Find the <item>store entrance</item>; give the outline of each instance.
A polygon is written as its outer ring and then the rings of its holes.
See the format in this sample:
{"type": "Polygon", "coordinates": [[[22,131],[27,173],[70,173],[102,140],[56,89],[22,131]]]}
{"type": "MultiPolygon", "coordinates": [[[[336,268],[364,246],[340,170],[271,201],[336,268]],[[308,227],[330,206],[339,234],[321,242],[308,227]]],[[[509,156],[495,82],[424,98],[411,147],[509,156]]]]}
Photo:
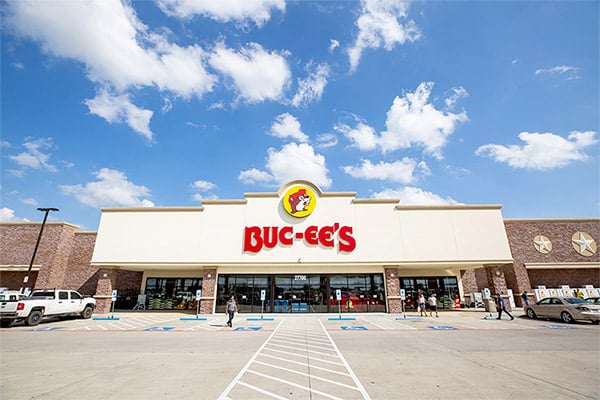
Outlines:
{"type": "Polygon", "coordinates": [[[227,299],[233,294],[236,298],[240,312],[257,313],[261,312],[262,303],[260,299],[261,290],[265,290],[266,296],[263,311],[267,313],[335,313],[339,311],[344,312],[385,312],[385,292],[382,274],[325,275],[305,274],[279,274],[277,275],[220,275],[218,279],[218,294],[216,312],[224,312],[227,299]],[[342,299],[339,303],[334,295],[338,289],[342,292],[342,299]]]}
{"type": "Polygon", "coordinates": [[[438,301],[439,308],[449,308],[453,302],[456,295],[459,295],[458,282],[456,277],[400,277],[400,287],[405,290],[406,295],[405,306],[408,309],[416,309],[419,292],[423,292],[427,299],[431,293],[435,293],[438,301]]]}

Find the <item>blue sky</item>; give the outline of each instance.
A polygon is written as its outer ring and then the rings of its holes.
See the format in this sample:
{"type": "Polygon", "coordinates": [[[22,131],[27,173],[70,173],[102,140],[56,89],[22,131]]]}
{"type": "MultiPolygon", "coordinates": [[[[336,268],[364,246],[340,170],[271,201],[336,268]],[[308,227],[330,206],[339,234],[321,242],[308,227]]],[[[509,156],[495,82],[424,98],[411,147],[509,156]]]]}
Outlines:
{"type": "Polygon", "coordinates": [[[200,205],[203,199],[241,199],[245,192],[276,191],[283,183],[296,179],[309,179],[325,191],[354,191],[359,198],[398,198],[401,204],[502,204],[504,218],[599,218],[599,5],[598,1],[456,2],[227,0],[217,2],[172,0],[140,1],[101,0],[97,1],[2,1],[1,118],[1,221],[40,221],[43,216],[36,207],[59,207],[51,219],[73,223],[88,231],[97,229],[101,207],[176,206],[200,205]]]}

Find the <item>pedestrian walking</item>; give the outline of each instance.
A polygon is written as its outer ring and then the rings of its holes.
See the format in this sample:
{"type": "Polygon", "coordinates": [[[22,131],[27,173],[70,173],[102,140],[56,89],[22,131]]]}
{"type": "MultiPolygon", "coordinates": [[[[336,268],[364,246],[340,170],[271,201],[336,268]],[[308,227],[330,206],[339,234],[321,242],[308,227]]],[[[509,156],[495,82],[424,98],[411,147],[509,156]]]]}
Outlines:
{"type": "Polygon", "coordinates": [[[503,311],[512,319],[510,320],[514,320],[514,316],[506,309],[506,306],[503,298],[500,292],[498,292],[497,295],[497,302],[496,306],[497,306],[498,315],[497,319],[500,320],[502,316],[503,311]]]}
{"type": "Polygon", "coordinates": [[[231,295],[231,296],[226,305],[226,315],[228,315],[229,320],[228,318],[227,325],[232,328],[232,321],[236,312],[238,311],[237,306],[234,295],[231,295]]]}

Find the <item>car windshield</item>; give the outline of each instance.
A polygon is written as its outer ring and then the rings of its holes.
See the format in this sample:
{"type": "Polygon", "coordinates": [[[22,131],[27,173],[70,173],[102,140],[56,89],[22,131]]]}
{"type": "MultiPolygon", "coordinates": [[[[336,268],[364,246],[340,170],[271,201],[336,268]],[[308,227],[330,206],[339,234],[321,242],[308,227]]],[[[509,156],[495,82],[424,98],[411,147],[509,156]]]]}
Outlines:
{"type": "Polygon", "coordinates": [[[573,304],[578,304],[585,303],[585,301],[579,298],[564,298],[563,300],[568,303],[573,304]]]}

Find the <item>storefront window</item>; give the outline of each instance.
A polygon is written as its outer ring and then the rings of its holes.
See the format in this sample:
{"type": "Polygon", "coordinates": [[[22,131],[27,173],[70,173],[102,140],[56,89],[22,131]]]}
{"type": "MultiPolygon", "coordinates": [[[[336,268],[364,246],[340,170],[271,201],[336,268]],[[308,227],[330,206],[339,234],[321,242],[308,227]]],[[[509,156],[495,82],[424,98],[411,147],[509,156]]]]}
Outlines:
{"type": "Polygon", "coordinates": [[[287,313],[328,312],[338,312],[338,303],[335,297],[336,288],[342,291],[341,312],[385,312],[385,292],[382,274],[358,275],[321,275],[295,274],[293,275],[220,275],[218,280],[216,313],[224,312],[226,303],[231,293],[236,296],[240,312],[261,312],[260,290],[266,290],[266,295],[264,312],[287,313]]]}
{"type": "Polygon", "coordinates": [[[146,297],[146,308],[149,310],[169,310],[173,309],[180,310],[191,310],[196,309],[196,291],[202,287],[202,278],[148,278],[146,281],[146,287],[145,291],[146,297]]]}
{"type": "Polygon", "coordinates": [[[400,279],[400,287],[405,290],[406,295],[405,306],[409,310],[417,307],[417,300],[419,291],[423,292],[426,298],[432,293],[435,293],[438,300],[438,307],[449,307],[453,300],[454,296],[459,294],[457,277],[405,277],[400,279]]]}

